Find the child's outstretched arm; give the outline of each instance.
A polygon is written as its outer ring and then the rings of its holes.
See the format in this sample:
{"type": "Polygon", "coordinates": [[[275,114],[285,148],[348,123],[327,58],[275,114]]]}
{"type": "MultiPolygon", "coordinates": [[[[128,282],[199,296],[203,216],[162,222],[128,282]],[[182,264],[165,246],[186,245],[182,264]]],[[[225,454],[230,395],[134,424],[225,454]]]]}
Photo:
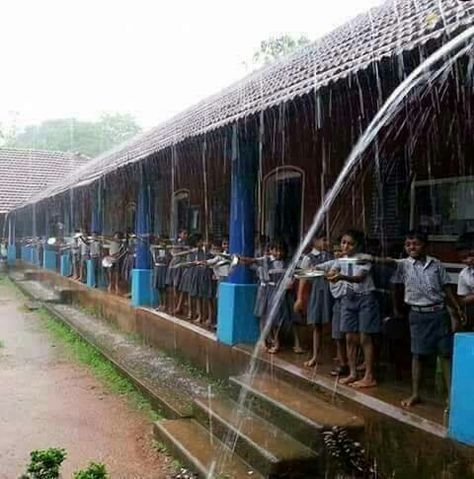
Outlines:
{"type": "Polygon", "coordinates": [[[466,320],[464,313],[453,293],[449,285],[445,285],[443,288],[445,293],[446,300],[448,304],[453,309],[454,315],[451,315],[451,321],[452,331],[455,332],[459,330],[461,324],[465,324],[466,320]]]}

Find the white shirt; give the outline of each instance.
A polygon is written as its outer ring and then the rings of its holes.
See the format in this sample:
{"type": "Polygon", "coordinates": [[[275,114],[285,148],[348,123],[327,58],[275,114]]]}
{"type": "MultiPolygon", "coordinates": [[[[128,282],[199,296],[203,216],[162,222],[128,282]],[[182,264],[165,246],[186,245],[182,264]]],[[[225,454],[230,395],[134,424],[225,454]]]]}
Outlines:
{"type": "Polygon", "coordinates": [[[93,257],[98,257],[100,254],[100,242],[97,240],[91,240],[90,244],[89,245],[90,251],[90,255],[93,257]]]}
{"type": "Polygon", "coordinates": [[[216,253],[216,255],[209,259],[205,261],[207,265],[212,267],[215,277],[218,279],[226,278],[229,274],[230,266],[228,263],[218,266],[217,265],[217,264],[222,261],[226,259],[218,254],[220,253],[216,253]]]}
{"type": "Polygon", "coordinates": [[[112,256],[116,256],[119,252],[121,248],[122,243],[119,241],[113,240],[109,242],[109,254],[112,256]]]}
{"type": "Polygon", "coordinates": [[[327,272],[333,269],[339,271],[342,275],[352,277],[358,276],[362,273],[366,273],[364,279],[359,283],[344,281],[339,281],[335,283],[333,288],[331,288],[331,292],[336,299],[346,295],[351,292],[358,294],[367,294],[375,290],[375,287],[371,272],[372,266],[371,264],[355,264],[335,259],[318,265],[317,268],[327,272]]]}
{"type": "Polygon", "coordinates": [[[424,262],[410,257],[400,260],[397,265],[397,268],[391,280],[395,284],[403,284],[405,289],[404,296],[405,303],[412,306],[429,306],[444,303],[445,298],[444,287],[450,283],[450,279],[446,270],[440,261],[427,255],[424,262]]]}
{"type": "Polygon", "coordinates": [[[315,257],[320,255],[321,253],[318,249],[314,248],[313,248],[309,254],[305,255],[302,259],[300,263],[300,268],[304,269],[308,269],[311,265],[312,256],[315,257]]]}
{"type": "Polygon", "coordinates": [[[460,272],[458,281],[457,294],[460,296],[466,296],[474,294],[474,267],[467,266],[460,272]]]}

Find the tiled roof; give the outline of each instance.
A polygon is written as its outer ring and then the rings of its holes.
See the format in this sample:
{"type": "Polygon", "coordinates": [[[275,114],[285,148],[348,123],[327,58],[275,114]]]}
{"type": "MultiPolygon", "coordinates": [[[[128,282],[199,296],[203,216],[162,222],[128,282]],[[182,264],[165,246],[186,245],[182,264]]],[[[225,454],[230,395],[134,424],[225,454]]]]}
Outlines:
{"type": "Polygon", "coordinates": [[[454,31],[472,25],[474,18],[474,1],[450,0],[388,0],[383,4],[356,18],[310,45],[283,59],[255,72],[217,94],[206,99],[157,127],[134,138],[125,144],[98,157],[61,183],[44,191],[35,197],[33,201],[62,192],[71,187],[90,183],[99,177],[127,164],[138,161],[185,139],[211,131],[232,122],[322,87],[363,69],[385,57],[394,57],[404,52],[420,47],[432,39],[450,35],[454,31]]]}
{"type": "Polygon", "coordinates": [[[0,213],[5,213],[17,206],[28,201],[31,197],[50,185],[59,181],[87,162],[89,158],[83,155],[53,151],[24,149],[0,148],[0,213]]]}

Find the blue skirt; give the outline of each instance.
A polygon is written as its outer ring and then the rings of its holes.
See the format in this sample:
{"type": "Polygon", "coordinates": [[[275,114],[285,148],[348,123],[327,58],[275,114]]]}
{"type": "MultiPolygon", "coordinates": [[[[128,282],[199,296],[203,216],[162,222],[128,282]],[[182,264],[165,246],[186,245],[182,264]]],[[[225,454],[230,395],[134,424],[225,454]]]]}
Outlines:
{"type": "Polygon", "coordinates": [[[167,266],[164,264],[162,265],[155,265],[154,268],[154,285],[156,289],[162,289],[166,287],[167,283],[167,274],[168,270],[167,266]]]}
{"type": "Polygon", "coordinates": [[[185,268],[178,268],[179,271],[181,269],[182,273],[181,273],[179,282],[178,286],[178,290],[181,292],[187,293],[191,293],[192,287],[192,285],[195,267],[189,267],[185,268]]]}
{"type": "Polygon", "coordinates": [[[269,299],[271,295],[270,287],[262,284],[259,284],[256,297],[253,313],[257,318],[262,318],[266,315],[269,299]]]}
{"type": "Polygon", "coordinates": [[[323,278],[317,278],[313,280],[307,312],[307,324],[325,324],[330,322],[332,318],[332,312],[334,300],[330,290],[329,283],[323,278]]]}

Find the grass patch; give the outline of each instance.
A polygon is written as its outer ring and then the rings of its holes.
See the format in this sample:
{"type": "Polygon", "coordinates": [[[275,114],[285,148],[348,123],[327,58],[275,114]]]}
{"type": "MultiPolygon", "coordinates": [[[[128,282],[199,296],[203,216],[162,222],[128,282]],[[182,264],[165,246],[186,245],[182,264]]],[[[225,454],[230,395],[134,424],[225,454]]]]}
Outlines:
{"type": "Polygon", "coordinates": [[[4,348],[5,346],[4,342],[1,340],[0,341],[0,349],[4,348]]]}
{"type": "Polygon", "coordinates": [[[47,331],[51,337],[65,345],[66,351],[72,359],[87,366],[95,377],[99,379],[111,392],[126,397],[134,408],[144,412],[151,420],[155,421],[163,418],[160,414],[152,408],[151,404],[145,396],[139,391],[135,387],[130,381],[118,373],[114,366],[106,359],[92,346],[86,342],[68,326],[57,320],[45,308],[41,308],[35,312],[41,320],[42,325],[47,331]]]}

